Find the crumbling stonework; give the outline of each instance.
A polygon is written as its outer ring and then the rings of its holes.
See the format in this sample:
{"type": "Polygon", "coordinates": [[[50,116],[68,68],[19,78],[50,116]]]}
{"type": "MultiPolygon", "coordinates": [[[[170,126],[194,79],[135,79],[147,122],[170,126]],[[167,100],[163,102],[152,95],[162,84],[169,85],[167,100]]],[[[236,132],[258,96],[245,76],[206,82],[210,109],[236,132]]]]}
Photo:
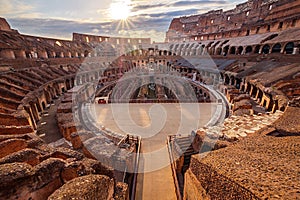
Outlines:
{"type": "MultiPolygon", "coordinates": [[[[123,184],[121,191],[119,186],[114,187],[115,178],[112,169],[105,167],[98,161],[85,158],[83,154],[64,148],[52,148],[47,145],[34,134],[27,134],[23,135],[12,135],[0,136],[1,145],[5,147],[6,144],[11,147],[20,146],[17,148],[2,148],[0,163],[0,176],[3,183],[0,187],[0,199],[11,199],[15,198],[24,199],[45,199],[62,186],[70,181],[79,177],[91,174],[99,175],[106,175],[104,180],[108,179],[110,184],[109,188],[102,188],[102,193],[106,192],[111,198],[115,192],[119,199],[126,199],[128,196],[127,187],[123,184]],[[12,149],[16,152],[11,153],[12,149]]],[[[76,193],[78,190],[72,189],[69,193],[69,195],[76,193]]]]}
{"type": "MultiPolygon", "coordinates": [[[[288,107],[284,114],[273,123],[265,128],[258,129],[254,133],[243,139],[230,144],[225,148],[210,152],[207,156],[203,155],[197,155],[192,158],[190,168],[186,174],[185,191],[185,199],[192,199],[195,197],[203,197],[203,199],[220,199],[218,198],[232,199],[236,198],[243,199],[262,199],[266,198],[277,199],[297,199],[299,196],[298,188],[295,184],[297,181],[297,164],[297,155],[294,153],[299,151],[299,124],[294,120],[294,116],[299,114],[299,107],[288,107]],[[197,189],[192,185],[198,185],[197,189]]],[[[203,137],[204,132],[202,130],[199,137],[203,137]]]]}
{"type": "Polygon", "coordinates": [[[105,199],[109,200],[113,198],[114,190],[114,181],[108,177],[99,175],[87,175],[89,176],[85,176],[73,179],[74,180],[70,181],[52,194],[48,199],[49,200],[55,200],[62,199],[60,200],[79,199],[101,199],[105,200],[105,199]]]}

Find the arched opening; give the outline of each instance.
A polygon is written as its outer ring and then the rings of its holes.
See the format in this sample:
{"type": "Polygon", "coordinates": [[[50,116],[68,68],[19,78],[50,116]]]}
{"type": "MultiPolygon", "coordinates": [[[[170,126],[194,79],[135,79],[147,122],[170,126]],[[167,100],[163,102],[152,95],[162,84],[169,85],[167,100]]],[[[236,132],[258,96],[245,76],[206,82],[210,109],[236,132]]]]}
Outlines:
{"type": "Polygon", "coordinates": [[[280,53],[281,51],[281,44],[278,43],[274,45],[272,49],[272,53],[280,53]]]}
{"type": "Polygon", "coordinates": [[[56,58],[61,58],[61,52],[57,52],[55,53],[56,57],[55,55],[56,58]]]}
{"type": "Polygon", "coordinates": [[[247,53],[251,53],[253,49],[252,48],[251,46],[247,46],[245,51],[246,55],[247,53]]]}
{"type": "Polygon", "coordinates": [[[46,110],[46,105],[44,101],[43,100],[42,105],[43,110],[46,110]]]}
{"type": "Polygon", "coordinates": [[[223,50],[223,55],[226,56],[227,55],[229,50],[229,46],[228,45],[224,47],[223,50]]]}
{"type": "Polygon", "coordinates": [[[88,50],[85,50],[84,53],[84,57],[88,57],[89,55],[89,54],[88,50]]]}
{"type": "Polygon", "coordinates": [[[245,85],[242,85],[241,87],[241,91],[245,91],[245,85]]]}
{"type": "Polygon", "coordinates": [[[259,53],[260,49],[261,46],[259,45],[258,44],[255,48],[254,53],[257,54],[259,53]]]}
{"type": "Polygon", "coordinates": [[[239,46],[238,49],[238,54],[241,55],[243,51],[243,47],[241,46],[239,46]]]}
{"type": "Polygon", "coordinates": [[[257,88],[255,86],[251,86],[253,87],[251,95],[254,99],[255,98],[257,93],[257,88]]]}
{"type": "Polygon", "coordinates": [[[236,81],[235,85],[237,89],[240,89],[241,88],[241,84],[242,80],[240,79],[236,79],[236,81]]]}
{"type": "Polygon", "coordinates": [[[216,55],[221,55],[222,51],[222,49],[221,48],[217,48],[216,53],[216,55]]]}
{"type": "Polygon", "coordinates": [[[49,51],[47,51],[47,54],[48,58],[53,58],[53,53],[52,53],[49,51]]]}
{"type": "Polygon", "coordinates": [[[26,58],[30,58],[28,59],[32,58],[31,52],[27,51],[24,53],[26,54],[26,58]]]}
{"type": "Polygon", "coordinates": [[[263,46],[262,53],[265,54],[269,54],[270,50],[270,46],[266,44],[266,45],[263,46]]]}
{"type": "Polygon", "coordinates": [[[265,109],[267,105],[267,101],[265,100],[263,100],[263,106],[265,109]]]}
{"type": "Polygon", "coordinates": [[[74,78],[71,78],[71,88],[73,88],[75,83],[75,82],[74,78]]]}
{"type": "Polygon", "coordinates": [[[230,80],[230,85],[234,85],[235,80],[233,75],[232,77],[231,75],[230,80]]]}
{"type": "Polygon", "coordinates": [[[257,100],[261,101],[263,97],[263,92],[259,89],[257,97],[257,100]]]}
{"type": "Polygon", "coordinates": [[[230,54],[235,54],[236,52],[236,48],[234,46],[230,48],[230,54]]]}
{"type": "Polygon", "coordinates": [[[225,75],[225,84],[229,85],[230,83],[230,79],[228,75],[225,75]]]}
{"type": "Polygon", "coordinates": [[[71,89],[71,84],[69,78],[68,80],[67,78],[66,83],[67,90],[71,89]]]}
{"type": "Polygon", "coordinates": [[[286,54],[292,54],[294,49],[294,43],[292,42],[290,42],[286,44],[284,51],[286,54]]]}

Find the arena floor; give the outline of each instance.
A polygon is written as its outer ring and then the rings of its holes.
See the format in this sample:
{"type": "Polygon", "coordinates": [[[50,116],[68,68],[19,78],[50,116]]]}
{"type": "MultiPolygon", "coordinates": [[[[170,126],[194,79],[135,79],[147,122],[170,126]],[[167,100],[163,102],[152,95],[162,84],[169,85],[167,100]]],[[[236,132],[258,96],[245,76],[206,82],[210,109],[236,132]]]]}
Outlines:
{"type": "Polygon", "coordinates": [[[208,103],[196,104],[186,103],[184,104],[107,104],[95,105],[95,115],[99,123],[103,125],[107,128],[119,133],[130,133],[136,135],[140,135],[142,138],[139,171],[136,195],[136,199],[168,199],[173,200],[177,199],[172,174],[166,141],[168,135],[179,134],[185,135],[190,134],[192,130],[205,126],[216,112],[216,103],[208,103]]]}

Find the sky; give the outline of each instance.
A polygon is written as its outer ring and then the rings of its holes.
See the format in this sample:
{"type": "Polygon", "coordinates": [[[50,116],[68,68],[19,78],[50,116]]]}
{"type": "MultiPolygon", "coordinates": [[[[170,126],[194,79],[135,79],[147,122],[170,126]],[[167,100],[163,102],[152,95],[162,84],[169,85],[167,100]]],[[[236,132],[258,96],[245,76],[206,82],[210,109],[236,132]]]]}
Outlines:
{"type": "Polygon", "coordinates": [[[20,33],[38,36],[72,40],[72,32],[97,35],[125,37],[149,37],[156,42],[163,42],[167,31],[172,19],[176,17],[193,15],[204,13],[210,10],[214,10],[221,9],[226,10],[234,8],[234,6],[247,0],[155,0],[50,0],[0,0],[0,17],[5,17],[13,29],[17,29],[20,33]]]}

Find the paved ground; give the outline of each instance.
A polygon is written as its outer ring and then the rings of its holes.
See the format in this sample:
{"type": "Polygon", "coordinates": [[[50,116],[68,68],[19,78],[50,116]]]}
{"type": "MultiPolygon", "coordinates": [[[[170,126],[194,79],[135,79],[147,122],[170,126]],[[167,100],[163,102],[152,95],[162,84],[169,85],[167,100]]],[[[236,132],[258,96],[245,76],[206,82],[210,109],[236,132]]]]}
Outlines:
{"type": "Polygon", "coordinates": [[[144,173],[140,173],[138,176],[136,199],[174,200],[177,199],[175,189],[166,142],[167,136],[171,134],[188,134],[193,130],[197,129],[204,126],[208,122],[215,111],[215,104],[128,104],[109,104],[107,105],[96,105],[94,114],[99,123],[112,130],[119,133],[130,133],[136,135],[140,135],[142,138],[142,147],[141,151],[139,171],[144,173]]]}
{"type": "Polygon", "coordinates": [[[40,120],[37,125],[37,134],[48,144],[59,140],[63,138],[62,134],[60,133],[56,119],[56,113],[58,104],[59,106],[60,100],[61,99],[56,99],[53,104],[51,104],[50,108],[42,114],[42,118],[40,120]]]}

